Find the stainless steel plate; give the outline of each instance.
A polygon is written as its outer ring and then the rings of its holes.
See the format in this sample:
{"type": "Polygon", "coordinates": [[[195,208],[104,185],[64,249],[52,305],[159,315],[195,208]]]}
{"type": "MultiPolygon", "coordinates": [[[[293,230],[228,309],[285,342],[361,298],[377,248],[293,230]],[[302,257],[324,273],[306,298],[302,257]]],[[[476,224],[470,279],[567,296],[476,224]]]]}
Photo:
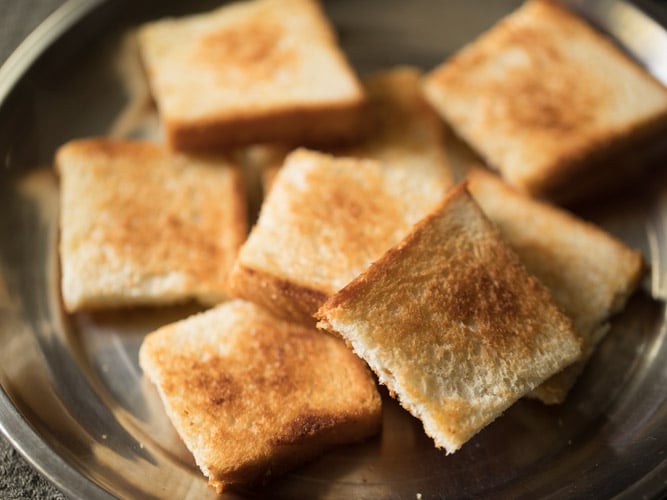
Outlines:
{"type": "MultiPolygon", "coordinates": [[[[192,307],[66,316],[60,303],[57,240],[58,185],[50,166],[54,149],[70,138],[100,134],[143,135],[152,125],[144,121],[145,89],[132,75],[136,69],[123,33],[146,19],[210,8],[214,2],[69,2],[27,41],[0,73],[0,428],[27,459],[69,495],[84,498],[198,498],[215,497],[166,419],[153,388],[143,379],[137,364],[137,350],[146,331],[194,312],[192,307]]],[[[644,252],[652,267],[651,278],[619,317],[566,403],[556,408],[521,400],[452,457],[435,449],[417,421],[386,397],[382,435],[365,443],[338,449],[264,487],[236,489],[227,496],[361,498],[453,498],[483,496],[490,498],[544,497],[567,498],[660,496],[667,489],[667,359],[665,306],[651,296],[664,297],[667,259],[667,187],[664,179],[653,177],[579,210],[583,216],[593,219],[644,252]]],[[[325,4],[339,31],[344,48],[362,73],[402,62],[430,68],[518,5],[519,1],[469,2],[459,1],[339,0],[325,4]]],[[[626,33],[630,24],[637,33],[653,33],[650,43],[629,48],[659,74],[666,66],[667,43],[663,29],[627,3],[618,1],[571,2],[625,41],[638,39],[626,33]]]]}

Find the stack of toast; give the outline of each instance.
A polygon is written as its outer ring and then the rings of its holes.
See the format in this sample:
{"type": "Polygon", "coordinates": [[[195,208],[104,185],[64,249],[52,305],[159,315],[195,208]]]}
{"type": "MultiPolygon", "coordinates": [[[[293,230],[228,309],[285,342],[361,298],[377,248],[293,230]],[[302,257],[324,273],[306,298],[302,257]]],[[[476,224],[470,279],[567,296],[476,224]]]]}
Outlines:
{"type": "Polygon", "coordinates": [[[383,383],[404,408],[421,420],[436,446],[451,454],[524,395],[551,404],[562,403],[607,329],[611,316],[621,311],[645,272],[641,254],[599,228],[536,196],[548,196],[599,172],[599,158],[667,125],[667,91],[586,23],[549,0],[532,0],[428,75],[412,67],[392,68],[360,80],[337,45],[335,33],[317,0],[253,0],[229,4],[206,14],[149,23],[138,30],[139,45],[166,139],[166,144],[99,138],[75,140],[61,147],[55,158],[62,189],[61,233],[62,295],[67,311],[166,304],[194,299],[212,309],[149,333],[140,350],[140,366],[157,387],[170,420],[213,487],[259,480],[308,460],[330,447],[371,437],[380,430],[381,400],[375,382],[383,383]],[[457,185],[448,157],[446,123],[501,177],[479,165],[464,171],[465,180],[457,185]],[[264,184],[259,215],[249,234],[243,171],[249,164],[262,171],[264,184]],[[587,64],[589,54],[600,66],[587,64]]]}

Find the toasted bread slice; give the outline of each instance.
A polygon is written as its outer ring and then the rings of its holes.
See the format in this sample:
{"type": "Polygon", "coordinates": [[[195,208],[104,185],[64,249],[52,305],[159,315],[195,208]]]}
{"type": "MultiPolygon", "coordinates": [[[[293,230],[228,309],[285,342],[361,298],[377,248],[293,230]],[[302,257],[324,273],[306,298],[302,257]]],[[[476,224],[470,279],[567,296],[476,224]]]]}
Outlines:
{"type": "Polygon", "coordinates": [[[195,298],[205,303],[219,302],[226,297],[226,283],[229,271],[246,234],[245,204],[239,171],[223,157],[186,156],[174,154],[158,145],[135,141],[99,139],[74,140],[61,147],[56,154],[56,166],[61,178],[61,229],[60,252],[62,267],[62,292],[66,309],[72,311],[83,308],[100,308],[144,304],[166,304],[195,298]]]}
{"type": "Polygon", "coordinates": [[[327,298],[341,288],[402,237],[414,221],[406,221],[407,202],[387,180],[379,163],[351,158],[339,158],[298,148],[288,156],[263,204],[258,221],[241,249],[230,276],[230,290],[233,295],[260,304],[277,316],[306,324],[315,325],[312,315],[327,298]]]}
{"type": "MultiPolygon", "coordinates": [[[[230,276],[230,290],[236,296],[260,304],[278,316],[309,325],[316,324],[312,316],[326,299],[350,281],[406,234],[409,228],[444,197],[447,188],[436,183],[424,183],[417,192],[387,173],[389,169],[376,161],[351,158],[336,158],[330,155],[299,149],[288,156],[264,202],[258,221],[241,250],[230,276]]],[[[419,170],[415,169],[414,175],[419,178],[419,170]]]]}
{"type": "Polygon", "coordinates": [[[302,144],[336,142],[355,138],[363,128],[364,95],[356,76],[337,45],[334,32],[316,0],[253,0],[224,6],[211,12],[178,19],[161,20],[145,25],[138,35],[150,84],[165,126],[168,141],[174,148],[189,150],[268,141],[284,141],[302,144]]]}
{"type": "Polygon", "coordinates": [[[519,398],[579,357],[580,345],[571,322],[557,307],[546,288],[526,272],[515,253],[504,243],[497,230],[462,186],[455,187],[442,205],[415,225],[410,234],[367,270],[326,302],[317,313],[318,326],[342,336],[365,361],[407,410],[422,420],[426,433],[451,454],[519,398]]]}
{"type": "Polygon", "coordinates": [[[364,87],[369,99],[369,111],[370,131],[360,144],[336,152],[343,155],[377,160],[383,164],[386,172],[397,185],[402,184],[406,186],[406,195],[416,198],[424,196],[436,203],[440,202],[443,196],[440,192],[434,199],[428,186],[432,184],[445,191],[453,185],[453,176],[447,160],[447,153],[445,147],[445,131],[441,120],[431,107],[424,99],[420,89],[421,71],[414,67],[402,66],[389,70],[378,72],[364,80],[364,87]]]}
{"type": "Polygon", "coordinates": [[[498,226],[503,237],[517,253],[525,267],[549,289],[555,301],[573,321],[575,329],[582,339],[582,359],[537,388],[532,394],[547,403],[561,403],[606,330],[609,317],[623,308],[627,300],[638,285],[644,268],[641,254],[596,226],[586,222],[561,209],[536,200],[511,188],[490,172],[476,168],[468,174],[468,188],[490,220],[498,226]]]}
{"type": "Polygon", "coordinates": [[[162,328],[146,337],[139,354],[140,365],[157,387],[171,421],[210,483],[220,491],[226,484],[252,481],[287,469],[319,454],[334,445],[360,440],[378,432],[381,420],[381,400],[373,378],[367,368],[341,341],[323,333],[277,320],[255,305],[241,301],[230,301],[216,308],[162,328]]]}
{"type": "Polygon", "coordinates": [[[428,99],[460,136],[470,143],[491,167],[496,168],[509,183],[524,191],[545,196],[566,191],[568,186],[577,185],[580,176],[596,175],[587,169],[603,168],[609,178],[609,165],[602,160],[612,160],[619,152],[650,135],[658,135],[667,129],[667,89],[627,57],[609,40],[565,8],[550,0],[531,0],[432,72],[424,79],[423,88],[428,99]]]}

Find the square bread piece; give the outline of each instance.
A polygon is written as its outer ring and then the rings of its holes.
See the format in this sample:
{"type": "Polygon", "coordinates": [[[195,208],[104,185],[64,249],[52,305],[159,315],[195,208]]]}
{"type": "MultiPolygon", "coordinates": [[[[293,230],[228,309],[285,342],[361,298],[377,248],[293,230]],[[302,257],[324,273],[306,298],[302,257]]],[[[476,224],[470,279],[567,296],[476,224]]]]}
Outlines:
{"type": "Polygon", "coordinates": [[[282,166],[288,154],[296,148],[286,144],[267,143],[248,146],[240,150],[240,154],[244,166],[257,174],[264,197],[268,193],[278,172],[282,166]]]}
{"type": "Polygon", "coordinates": [[[549,0],[531,0],[429,74],[422,85],[427,98],[462,138],[471,144],[490,166],[498,170],[509,183],[532,194],[564,196],[570,186],[576,186],[582,176],[595,175],[595,170],[609,171],[609,160],[638,141],[667,129],[667,89],[621,52],[613,43],[566,9],[549,0]]]}
{"type": "Polygon", "coordinates": [[[607,330],[610,316],[622,310],[628,298],[638,286],[643,270],[643,259],[641,254],[598,227],[586,222],[559,208],[536,200],[513,189],[490,172],[476,168],[468,174],[468,189],[489,219],[497,225],[506,242],[515,250],[524,266],[549,289],[556,303],[573,321],[575,329],[582,340],[582,359],[540,385],[531,395],[549,404],[561,403],[607,330]]]}
{"type": "Polygon", "coordinates": [[[228,273],[246,234],[245,201],[239,170],[223,157],[186,156],[173,153],[158,145],[145,142],[95,138],[73,141],[61,147],[55,156],[61,184],[61,232],[60,247],[63,301],[67,310],[181,302],[195,298],[204,303],[215,303],[225,299],[228,273]]]}
{"type": "MultiPolygon", "coordinates": [[[[340,158],[299,148],[289,155],[278,173],[261,209],[258,221],[240,251],[230,277],[230,290],[233,295],[260,304],[279,317],[314,326],[315,321],[312,316],[326,299],[345,285],[403,237],[415,223],[443,199],[447,189],[443,184],[424,182],[417,191],[386,172],[390,168],[372,160],[340,158]]],[[[419,178],[419,169],[412,174],[419,178]]]]}
{"type": "Polygon", "coordinates": [[[571,322],[557,307],[546,288],[528,273],[465,189],[461,184],[453,189],[442,205],[415,225],[410,234],[352,282],[327,301],[317,313],[319,327],[340,335],[370,367],[406,409],[422,421],[426,433],[451,454],[523,395],[578,358],[581,348],[571,322]]]}
{"type": "Polygon", "coordinates": [[[169,418],[212,486],[219,491],[227,484],[258,480],[280,472],[322,453],[331,446],[360,440],[378,433],[381,423],[381,399],[373,378],[366,366],[340,340],[313,329],[309,329],[277,320],[255,305],[241,301],[231,301],[208,311],[162,328],[147,336],[139,352],[140,365],[152,382],[156,384],[169,418]]]}
{"type": "Polygon", "coordinates": [[[362,130],[365,98],[357,78],[337,44],[336,36],[317,0],[252,0],[223,6],[213,11],[184,18],[159,20],[142,27],[139,33],[139,42],[149,81],[164,124],[168,141],[174,148],[189,150],[268,141],[284,141],[302,144],[339,142],[355,138],[362,130]]]}

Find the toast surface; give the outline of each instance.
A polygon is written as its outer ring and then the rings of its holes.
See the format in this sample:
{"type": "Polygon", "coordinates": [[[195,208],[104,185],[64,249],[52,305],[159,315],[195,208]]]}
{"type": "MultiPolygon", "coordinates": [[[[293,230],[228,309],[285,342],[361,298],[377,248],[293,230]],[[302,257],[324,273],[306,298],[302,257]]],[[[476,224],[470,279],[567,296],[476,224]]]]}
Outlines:
{"type": "Polygon", "coordinates": [[[337,149],[333,153],[346,157],[335,157],[303,150],[290,154],[281,170],[274,165],[288,152],[283,146],[261,150],[277,192],[269,190],[258,223],[241,252],[231,279],[232,287],[238,296],[260,303],[277,315],[308,324],[315,324],[312,315],[326,298],[346,284],[407,233],[410,227],[441,201],[454,182],[447,162],[441,122],[421,96],[419,89],[420,72],[414,68],[404,67],[373,75],[364,82],[370,102],[370,133],[357,146],[337,149]]]}
{"type": "Polygon", "coordinates": [[[408,196],[406,186],[387,174],[383,165],[372,160],[341,158],[301,149],[290,154],[278,174],[262,208],[258,221],[241,250],[230,277],[230,288],[234,295],[260,304],[279,316],[306,324],[315,325],[312,316],[327,297],[340,289],[400,239],[419,218],[444,196],[445,189],[435,184],[428,185],[413,196],[408,196]]]}
{"type": "Polygon", "coordinates": [[[361,132],[365,99],[357,78],[337,44],[334,32],[316,0],[253,0],[223,6],[211,12],[178,19],[166,19],[147,24],[139,31],[139,41],[150,84],[165,126],[168,142],[177,149],[207,149],[230,145],[272,141],[284,141],[300,143],[320,143],[335,142],[356,137],[361,132]]]}
{"type": "Polygon", "coordinates": [[[299,149],[289,155],[284,166],[279,171],[264,203],[258,221],[240,251],[230,277],[230,288],[234,295],[260,304],[279,316],[314,326],[312,315],[326,298],[342,287],[400,238],[409,225],[404,216],[406,206],[401,196],[393,192],[378,162],[348,158],[336,158],[325,154],[299,149]]]}
{"type": "Polygon", "coordinates": [[[627,57],[609,40],[576,16],[551,0],[531,0],[429,74],[423,84],[425,95],[461,137],[471,144],[490,166],[496,168],[509,183],[524,191],[540,195],[563,190],[589,168],[605,168],[599,162],[641,137],[664,129],[667,125],[667,89],[627,57]]]}
{"type": "Polygon", "coordinates": [[[533,394],[547,403],[559,403],[563,401],[569,389],[606,330],[609,317],[621,310],[639,283],[644,268],[641,254],[596,226],[582,220],[560,208],[536,200],[511,188],[492,173],[478,168],[468,173],[468,186],[472,195],[490,220],[496,224],[508,244],[516,251],[525,267],[549,289],[556,303],[573,321],[575,329],[582,339],[582,359],[540,386],[533,394]]]}
{"type": "Polygon", "coordinates": [[[403,184],[406,196],[414,197],[418,203],[434,205],[441,201],[445,191],[454,185],[445,147],[445,131],[441,120],[424,98],[420,89],[422,72],[416,68],[408,66],[400,66],[395,68],[375,73],[366,78],[363,83],[369,102],[369,131],[364,140],[357,145],[335,152],[347,156],[372,159],[381,162],[386,173],[397,186],[403,184]]]}
{"type": "Polygon", "coordinates": [[[417,224],[407,237],[352,282],[326,302],[318,312],[318,326],[343,337],[412,414],[422,420],[426,432],[437,444],[451,454],[520,397],[575,360],[580,355],[580,346],[570,321],[554,304],[547,290],[523,268],[516,255],[506,244],[463,187],[452,190],[443,204],[417,224]]]}
{"type": "Polygon", "coordinates": [[[140,364],[145,373],[157,387],[171,421],[211,484],[220,491],[226,484],[258,480],[268,473],[274,474],[320,454],[333,445],[355,441],[371,436],[379,430],[381,415],[381,400],[373,379],[367,368],[341,341],[323,333],[277,320],[255,305],[241,301],[230,301],[206,312],[166,326],[147,336],[140,350],[140,364]]]}
{"type": "Polygon", "coordinates": [[[223,157],[203,156],[198,157],[173,154],[160,146],[144,142],[101,139],[84,139],[70,142],[60,148],[56,156],[56,165],[61,181],[61,235],[60,246],[63,299],[67,310],[181,302],[195,298],[205,303],[219,302],[226,297],[228,273],[246,234],[245,202],[239,173],[236,167],[223,157]]]}

